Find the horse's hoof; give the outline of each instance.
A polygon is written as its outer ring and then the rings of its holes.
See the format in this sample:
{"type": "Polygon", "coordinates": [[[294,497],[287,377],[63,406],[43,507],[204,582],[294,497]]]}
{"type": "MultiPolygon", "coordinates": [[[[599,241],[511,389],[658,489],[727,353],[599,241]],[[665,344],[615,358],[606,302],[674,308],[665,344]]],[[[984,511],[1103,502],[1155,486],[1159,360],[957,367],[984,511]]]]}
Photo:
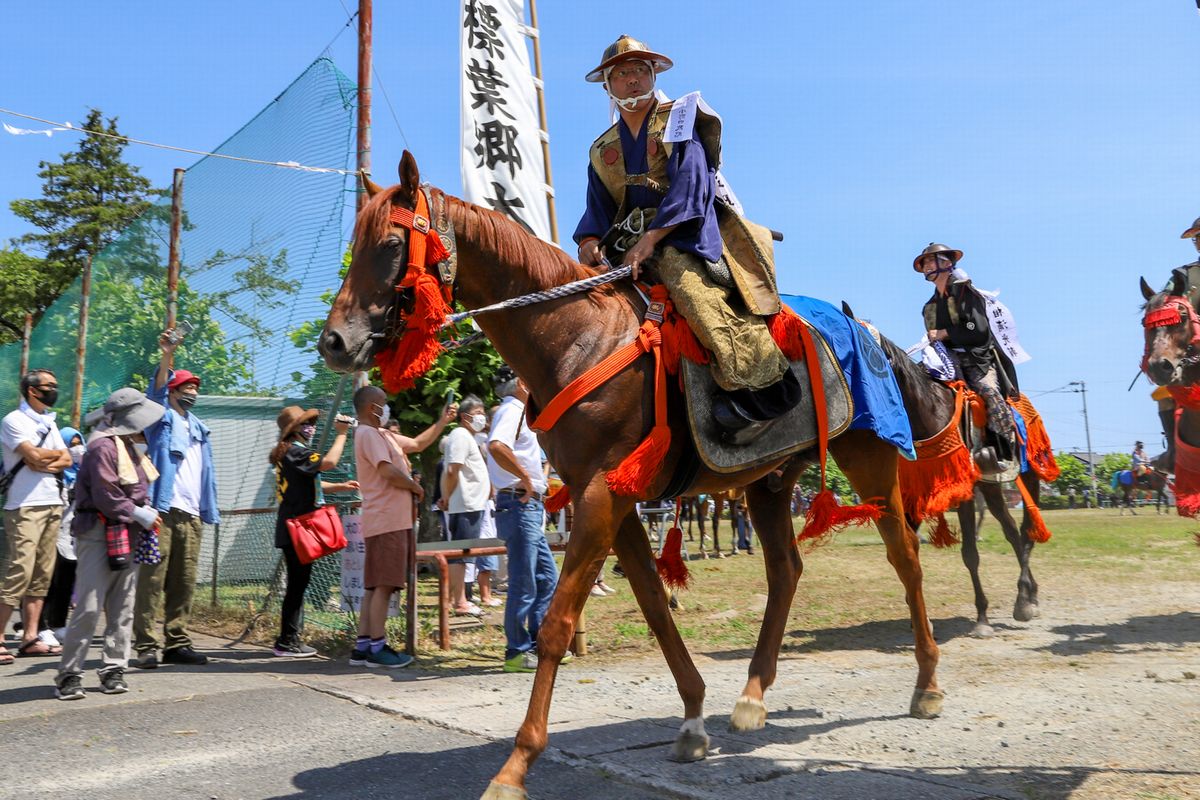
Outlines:
{"type": "Polygon", "coordinates": [[[1031,609],[1032,617],[1036,619],[1041,616],[1040,607],[1038,603],[1035,602],[1031,604],[1031,609]]]}
{"type": "Polygon", "coordinates": [[[1014,606],[1013,615],[1014,619],[1021,622],[1028,622],[1035,618],[1039,613],[1035,604],[1024,602],[1017,602],[1014,606]]]}
{"type": "Polygon", "coordinates": [[[730,730],[739,732],[760,730],[764,728],[767,715],[767,709],[763,701],[743,696],[736,703],[730,721],[730,730]]]}
{"type": "Polygon", "coordinates": [[[709,745],[709,738],[704,729],[702,718],[685,721],[675,742],[670,757],[673,762],[687,763],[705,759],[709,745]]]}
{"type": "Polygon", "coordinates": [[[975,638],[988,638],[995,634],[995,630],[990,624],[982,623],[977,623],[973,629],[970,635],[975,638]]]}
{"type": "Polygon", "coordinates": [[[945,694],[938,690],[924,690],[916,689],[914,693],[910,705],[910,716],[920,719],[930,719],[938,717],[942,711],[945,694]]]}
{"type": "Polygon", "coordinates": [[[528,795],[524,789],[505,784],[499,783],[493,779],[485,792],[481,796],[480,800],[528,800],[528,795]]]}

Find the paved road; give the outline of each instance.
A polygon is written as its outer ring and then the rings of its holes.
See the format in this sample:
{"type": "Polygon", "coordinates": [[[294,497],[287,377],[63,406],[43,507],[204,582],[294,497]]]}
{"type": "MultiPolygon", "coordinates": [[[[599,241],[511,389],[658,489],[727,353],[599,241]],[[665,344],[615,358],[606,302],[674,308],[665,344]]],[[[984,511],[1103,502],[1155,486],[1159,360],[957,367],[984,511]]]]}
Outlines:
{"type": "MultiPolygon", "coordinates": [[[[211,670],[162,668],[154,672],[131,672],[131,693],[117,697],[91,692],[85,700],[66,702],[51,699],[52,660],[19,660],[15,677],[5,676],[0,696],[0,752],[7,767],[0,797],[31,798],[79,797],[94,800],[238,800],[254,798],[475,798],[510,752],[507,743],[420,723],[292,683],[286,674],[256,671],[276,667],[278,662],[254,659],[216,663],[211,670]],[[35,765],[28,774],[17,766],[35,765]]],[[[614,781],[597,770],[544,761],[529,784],[538,797],[629,798],[640,800],[664,796],[614,781]]]]}

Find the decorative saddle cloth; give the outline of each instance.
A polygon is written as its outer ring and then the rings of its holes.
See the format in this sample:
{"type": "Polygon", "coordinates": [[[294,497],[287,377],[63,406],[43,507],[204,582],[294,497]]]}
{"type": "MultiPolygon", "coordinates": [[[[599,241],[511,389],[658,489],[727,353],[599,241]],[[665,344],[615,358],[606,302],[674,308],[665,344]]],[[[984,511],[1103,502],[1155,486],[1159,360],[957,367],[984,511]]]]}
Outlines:
{"type": "MultiPolygon", "coordinates": [[[[850,429],[867,429],[896,446],[906,458],[915,458],[911,430],[896,381],[882,350],[865,328],[828,303],[803,296],[781,295],[782,301],[796,312],[815,337],[826,403],[830,439],[850,429]]],[[[803,400],[765,435],[745,445],[733,446],[722,442],[711,412],[711,400],[716,388],[708,367],[682,359],[681,377],[687,399],[689,427],[701,461],[711,470],[725,474],[751,468],[815,447],[818,437],[816,414],[807,366],[802,362],[792,362],[792,369],[801,386],[803,400]]]]}

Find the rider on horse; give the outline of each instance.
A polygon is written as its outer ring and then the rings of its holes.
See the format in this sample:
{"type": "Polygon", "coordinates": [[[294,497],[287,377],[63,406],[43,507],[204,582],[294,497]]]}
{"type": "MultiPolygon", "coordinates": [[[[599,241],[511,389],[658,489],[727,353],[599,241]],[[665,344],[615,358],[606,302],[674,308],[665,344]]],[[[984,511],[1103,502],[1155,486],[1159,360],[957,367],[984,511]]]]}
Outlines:
{"type": "Polygon", "coordinates": [[[714,416],[731,442],[741,445],[760,435],[800,400],[800,387],[787,360],[772,338],[765,318],[781,310],[771,265],[731,256],[730,230],[736,229],[755,238],[751,251],[761,258],[770,253],[770,237],[762,241],[764,229],[746,222],[718,194],[721,120],[695,94],[674,103],[660,101],[655,90],[655,75],[671,68],[673,61],[625,34],[605,50],[599,65],[586,76],[588,82],[601,83],[619,112],[619,120],[590,147],[586,209],[573,237],[579,246],[579,262],[594,267],[606,266],[608,260],[632,266],[635,280],[643,272],[666,286],[676,311],[688,322],[700,343],[713,353],[713,375],[719,389],[713,401],[714,416]]]}
{"type": "Polygon", "coordinates": [[[1019,393],[1015,370],[1010,360],[996,345],[988,319],[986,300],[966,276],[955,268],[964,253],[941,244],[931,243],[914,259],[913,268],[936,286],[933,295],[923,306],[923,316],[929,342],[941,342],[957,360],[961,375],[969,386],[984,399],[988,414],[987,426],[992,435],[996,458],[993,465],[988,453],[982,453],[981,466],[988,472],[1004,472],[1016,456],[1014,420],[1005,397],[1017,398],[1019,393]]]}
{"type": "Polygon", "coordinates": [[[1136,441],[1134,448],[1131,454],[1131,471],[1135,479],[1151,472],[1149,461],[1144,451],[1144,446],[1142,441],[1136,441]]]}

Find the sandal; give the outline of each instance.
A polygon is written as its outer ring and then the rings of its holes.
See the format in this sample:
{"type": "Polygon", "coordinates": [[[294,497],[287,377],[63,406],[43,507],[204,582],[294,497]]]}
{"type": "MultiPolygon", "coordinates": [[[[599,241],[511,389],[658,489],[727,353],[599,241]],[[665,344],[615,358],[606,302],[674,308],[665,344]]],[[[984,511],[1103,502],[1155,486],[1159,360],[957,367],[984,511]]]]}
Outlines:
{"type": "Polygon", "coordinates": [[[467,616],[482,617],[484,613],[480,607],[472,603],[468,607],[467,609],[454,609],[452,613],[456,616],[467,616]]]}
{"type": "Polygon", "coordinates": [[[17,653],[18,657],[31,657],[62,656],[62,646],[51,646],[38,639],[35,639],[24,643],[20,646],[17,653]]]}
{"type": "Polygon", "coordinates": [[[14,663],[15,659],[11,652],[4,646],[0,645],[0,665],[8,665],[14,663]]]}

